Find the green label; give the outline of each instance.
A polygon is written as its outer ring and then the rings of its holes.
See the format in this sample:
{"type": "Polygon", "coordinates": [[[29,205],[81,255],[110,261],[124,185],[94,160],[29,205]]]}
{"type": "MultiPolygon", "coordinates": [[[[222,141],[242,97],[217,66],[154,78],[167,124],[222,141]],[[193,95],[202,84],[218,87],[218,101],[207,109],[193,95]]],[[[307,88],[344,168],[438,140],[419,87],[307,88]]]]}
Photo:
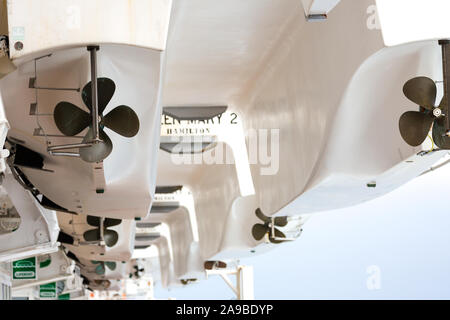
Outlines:
{"type": "Polygon", "coordinates": [[[23,41],[25,38],[25,28],[21,26],[17,27],[12,27],[11,38],[16,41],[21,40],[23,41]]]}
{"type": "Polygon", "coordinates": [[[58,296],[58,300],[70,300],[70,293],[66,293],[68,294],[63,294],[58,296]]]}
{"type": "Polygon", "coordinates": [[[39,296],[41,298],[56,298],[56,282],[52,282],[54,283],[43,284],[45,285],[40,285],[40,289],[39,296]]]}
{"type": "Polygon", "coordinates": [[[15,261],[13,263],[13,279],[35,279],[37,278],[36,271],[36,256],[31,258],[15,261]]]}
{"type": "Polygon", "coordinates": [[[51,263],[51,258],[48,259],[44,261],[40,262],[40,267],[41,269],[44,268],[48,267],[51,263]]]}

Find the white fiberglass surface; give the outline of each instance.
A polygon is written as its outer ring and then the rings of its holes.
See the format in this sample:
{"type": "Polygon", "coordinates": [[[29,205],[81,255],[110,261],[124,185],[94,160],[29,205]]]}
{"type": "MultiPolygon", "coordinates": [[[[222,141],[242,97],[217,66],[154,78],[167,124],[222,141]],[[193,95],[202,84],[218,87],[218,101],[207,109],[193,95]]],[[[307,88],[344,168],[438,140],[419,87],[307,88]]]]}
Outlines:
{"type": "Polygon", "coordinates": [[[116,0],[112,6],[109,0],[90,1],[86,0],[69,0],[65,1],[45,0],[36,1],[30,0],[16,0],[8,2],[8,18],[11,46],[11,55],[13,59],[46,50],[68,46],[81,46],[89,44],[102,44],[106,43],[127,44],[160,50],[164,50],[166,41],[172,0],[116,0]],[[24,43],[20,50],[16,50],[14,44],[19,41],[24,43]]]}
{"type": "MultiPolygon", "coordinates": [[[[403,96],[402,87],[405,82],[416,75],[426,75],[439,80],[439,56],[435,48],[426,43],[394,49],[384,49],[381,32],[367,27],[367,8],[374,4],[373,0],[356,2],[345,1],[335,8],[325,23],[306,23],[301,12],[289,21],[276,47],[249,86],[241,88],[239,98],[230,93],[227,98],[242,115],[245,129],[280,129],[279,171],[273,175],[262,175],[258,164],[251,166],[257,197],[239,198],[239,190],[233,170],[225,165],[171,166],[169,156],[160,152],[158,185],[188,185],[194,194],[200,239],[200,247],[203,258],[212,257],[219,252],[244,254],[257,244],[251,237],[251,226],[257,222],[253,211],[260,206],[266,214],[294,215],[325,210],[331,207],[344,207],[375,198],[390,191],[423,172],[442,157],[443,153],[435,153],[424,156],[414,156],[422,148],[411,148],[401,139],[398,129],[398,120],[403,111],[415,109],[403,96]],[[374,179],[379,183],[376,190],[369,189],[367,185],[374,179]],[[411,166],[401,162],[407,159],[414,162],[411,166]]],[[[210,85],[217,74],[212,71],[205,79],[195,78],[195,88],[184,86],[194,94],[203,85],[210,85]]],[[[172,101],[175,92],[192,103],[183,90],[175,90],[170,81],[166,83],[165,100],[172,101]]],[[[200,54],[192,59],[192,66],[211,57],[200,54]]],[[[169,59],[168,71],[173,68],[177,53],[173,52],[169,59]]],[[[217,100],[198,94],[211,103],[217,100]]],[[[178,30],[175,26],[172,33],[177,34],[178,30]]]]}
{"type": "Polygon", "coordinates": [[[187,268],[189,268],[188,259],[191,254],[190,247],[193,242],[191,230],[191,226],[189,222],[189,212],[183,207],[181,207],[173,212],[162,214],[150,214],[148,221],[156,222],[160,222],[168,226],[167,238],[170,243],[169,248],[171,252],[172,259],[174,266],[174,271],[177,277],[180,277],[187,272],[187,268]]]}
{"type": "Polygon", "coordinates": [[[274,50],[268,62],[250,88],[242,91],[241,96],[234,105],[241,110],[244,123],[244,130],[255,129],[280,129],[279,150],[279,171],[272,175],[260,175],[260,165],[252,165],[252,173],[259,204],[268,215],[277,211],[302,193],[328,141],[332,124],[341,99],[350,80],[362,62],[375,52],[383,47],[380,31],[371,31],[366,28],[366,9],[373,1],[368,1],[349,2],[341,2],[332,12],[327,21],[319,23],[309,23],[304,20],[303,13],[299,13],[290,23],[279,40],[278,50],[274,50]],[[347,15],[350,10],[352,15],[347,15]]]}
{"type": "MultiPolygon", "coordinates": [[[[165,105],[203,105],[226,104],[237,110],[242,117],[244,130],[279,130],[279,171],[263,176],[260,164],[252,164],[252,178],[256,193],[242,191],[236,166],[229,164],[199,165],[175,165],[167,152],[159,151],[160,99],[162,53],[144,49],[121,46],[104,46],[99,53],[99,76],[106,76],[116,81],[117,91],[104,113],[123,103],[131,107],[138,113],[141,124],[139,135],[128,140],[107,130],[114,144],[113,154],[104,161],[105,193],[95,193],[98,183],[93,176],[94,167],[78,159],[49,157],[43,137],[33,137],[36,119],[28,115],[29,105],[35,101],[35,91],[27,88],[29,78],[34,76],[33,63],[25,63],[0,83],[7,116],[11,124],[11,136],[25,141],[26,146],[43,154],[48,172],[23,169],[32,183],[51,200],[68,209],[86,214],[122,218],[146,217],[149,210],[155,186],[183,185],[191,190],[194,198],[199,243],[194,245],[189,215],[178,209],[169,219],[155,215],[154,219],[164,223],[164,234],[152,243],[158,250],[162,284],[176,283],[180,277],[200,270],[203,262],[214,257],[237,258],[259,244],[251,237],[251,227],[258,221],[253,211],[260,206],[266,215],[307,213],[351,205],[377,197],[393,189],[427,169],[442,156],[442,152],[417,155],[422,148],[411,148],[402,140],[398,131],[398,119],[402,112],[416,108],[403,96],[401,88],[405,81],[417,75],[426,75],[439,80],[440,62],[436,43],[422,43],[394,48],[384,48],[380,31],[367,28],[367,8],[374,4],[375,0],[342,1],[324,23],[307,23],[299,0],[281,0],[283,5],[271,0],[230,1],[217,3],[205,0],[175,1],[174,20],[170,33],[163,98],[165,105]],[[368,183],[375,181],[378,189],[368,189],[368,183]],[[154,174],[158,163],[158,177],[154,174]]],[[[39,61],[38,85],[45,86],[83,87],[89,80],[89,59],[85,48],[56,52],[53,56],[39,61]]],[[[51,114],[55,105],[64,99],[81,106],[80,93],[38,92],[39,112],[51,114]]],[[[127,259],[131,257],[134,221],[130,220],[124,236],[128,238],[103,259],[127,259]]],[[[52,134],[58,133],[52,119],[41,116],[41,125],[52,134]]],[[[89,247],[74,249],[89,257],[89,247]]],[[[55,138],[51,145],[66,143],[67,139],[55,138]]],[[[92,255],[98,260],[103,251],[96,248],[92,255]]]]}
{"type": "Polygon", "coordinates": [[[398,0],[394,1],[388,0],[376,0],[379,21],[383,34],[384,40],[387,46],[393,46],[417,41],[447,39],[450,37],[450,25],[448,22],[448,13],[450,9],[450,2],[445,0],[398,0]]]}
{"type": "MultiPolygon", "coordinates": [[[[402,113],[417,108],[404,97],[402,87],[406,81],[415,76],[424,75],[439,81],[440,59],[438,45],[428,43],[382,50],[384,46],[380,31],[367,26],[367,8],[375,3],[369,0],[356,2],[343,1],[334,10],[325,23],[307,23],[299,18],[294,20],[280,43],[280,50],[274,53],[266,70],[261,72],[260,78],[236,105],[241,111],[245,129],[258,129],[263,128],[280,130],[279,157],[279,171],[273,175],[260,175],[260,165],[251,166],[259,206],[268,214],[276,213],[283,214],[282,208],[295,201],[303,201],[302,196],[329,177],[344,174],[352,181],[359,181],[354,187],[352,195],[348,197],[339,195],[340,187],[347,185],[342,181],[334,185],[333,203],[343,207],[376,197],[379,193],[367,193],[367,183],[421,150],[421,148],[411,148],[401,138],[398,127],[398,120],[402,113]]],[[[322,200],[308,203],[309,212],[321,211],[328,198],[324,196],[322,200]]],[[[409,179],[421,173],[422,168],[418,166],[416,171],[411,173],[409,179]]],[[[298,214],[306,211],[289,210],[287,214],[298,214]]],[[[395,185],[400,186],[404,181],[400,178],[395,185]]]]}
{"type": "MultiPolygon", "coordinates": [[[[156,151],[159,144],[159,132],[161,108],[159,100],[161,57],[161,52],[129,46],[106,45],[101,47],[98,53],[98,77],[107,77],[113,80],[116,86],[115,94],[103,113],[104,115],[119,105],[127,105],[137,113],[140,123],[139,133],[134,138],[125,138],[106,128],[105,131],[113,142],[113,152],[103,163],[105,184],[98,180],[94,174],[99,166],[90,164],[76,158],[50,156],[46,150],[45,138],[33,136],[34,129],[38,127],[37,119],[29,114],[30,104],[36,102],[35,90],[28,88],[28,79],[34,76],[34,62],[30,62],[20,65],[17,71],[2,79],[1,85],[6,113],[11,126],[9,135],[25,142],[25,146],[41,154],[44,158],[44,167],[55,172],[22,169],[30,180],[48,199],[71,211],[95,215],[122,218],[131,218],[147,215],[151,201],[151,193],[154,187],[156,151]],[[105,189],[105,193],[97,194],[97,188],[105,189]]],[[[52,56],[37,61],[37,85],[50,87],[83,88],[90,80],[89,54],[85,47],[55,52],[52,56]]],[[[39,116],[39,123],[47,135],[61,134],[55,125],[52,115],[54,107],[61,101],[68,101],[87,111],[81,99],[81,93],[64,91],[42,90],[37,93],[39,112],[50,116],[39,116]]],[[[49,137],[51,145],[58,145],[70,143],[79,143],[80,139],[49,137]]],[[[85,135],[86,130],[79,135],[85,135]]]]}
{"type": "MultiPolygon", "coordinates": [[[[206,259],[213,254],[215,254],[220,247],[220,242],[225,231],[226,221],[230,212],[233,201],[240,196],[239,191],[239,185],[237,180],[236,171],[233,165],[222,165],[218,164],[214,165],[178,165],[173,163],[171,155],[161,150],[159,154],[157,185],[163,186],[178,185],[182,185],[188,187],[192,192],[194,198],[201,252],[202,257],[206,259]]],[[[223,144],[218,144],[217,148],[224,148],[229,151],[229,147],[223,144]]],[[[185,230],[186,234],[191,230],[185,230]]]]}
{"type": "Polygon", "coordinates": [[[232,97],[238,95],[264,64],[267,54],[275,49],[274,42],[288,20],[298,12],[304,12],[300,1],[296,0],[233,0],[221,1],[199,0],[175,0],[173,4],[173,12],[167,48],[167,69],[164,93],[164,105],[203,105],[228,103],[232,97]]]}
{"type": "Polygon", "coordinates": [[[290,212],[303,213],[340,208],[369,200],[389,192],[424,172],[445,155],[445,151],[434,152],[417,156],[423,147],[413,148],[406,144],[401,137],[398,128],[398,121],[402,113],[419,108],[404,96],[402,88],[405,82],[416,76],[427,76],[436,81],[442,80],[442,69],[440,48],[436,42],[423,42],[390,48],[385,48],[367,60],[360,68],[353,78],[338,109],[329,140],[315,173],[308,183],[307,190],[304,194],[288,206],[290,212]],[[374,181],[377,185],[373,190],[366,186],[374,181]]]}
{"type": "MultiPolygon", "coordinates": [[[[172,166],[168,155],[160,152],[158,185],[187,185],[194,194],[200,239],[200,247],[203,257],[210,257],[221,251],[243,252],[257,243],[251,238],[251,227],[256,221],[254,210],[260,206],[267,215],[275,213],[292,215],[323,210],[327,200],[309,201],[307,210],[279,210],[302,198],[315,185],[328,183],[323,177],[333,177],[345,172],[346,179],[337,180],[332,188],[350,191],[349,197],[336,194],[330,204],[337,206],[347,206],[374,198],[400,185],[425,169],[441,156],[436,154],[403,176],[381,176],[380,185],[385,180],[387,187],[376,192],[360,192],[372,178],[385,173],[420,150],[411,148],[402,141],[398,129],[398,117],[407,109],[401,88],[406,80],[421,72],[436,76],[436,53],[421,45],[387,54],[386,59],[378,59],[376,53],[384,48],[381,32],[367,27],[367,8],[374,4],[373,0],[356,2],[343,1],[334,9],[325,23],[306,23],[302,11],[293,10],[292,15],[286,15],[283,25],[278,24],[276,44],[259,39],[260,44],[268,50],[264,63],[254,70],[246,69],[258,63],[254,61],[243,68],[250,82],[234,91],[233,87],[215,83],[216,78],[225,79],[235,74],[232,67],[220,68],[230,62],[218,52],[214,44],[200,52],[202,41],[190,50],[199,50],[196,55],[189,55],[189,48],[173,50],[187,44],[189,36],[207,36],[192,32],[192,26],[180,30],[183,19],[196,17],[195,26],[207,26],[209,20],[198,19],[201,11],[188,17],[189,5],[177,7],[169,48],[167,69],[168,73],[164,96],[166,102],[176,104],[228,102],[241,114],[245,129],[280,129],[279,171],[272,175],[261,175],[260,164],[252,164],[252,175],[257,197],[240,198],[236,177],[231,166],[223,165],[172,166]],[[373,76],[361,77],[361,66],[367,61],[372,66],[373,76]],[[366,176],[368,181],[362,184],[360,176],[366,176]],[[345,181],[359,182],[349,187],[345,181]],[[388,86],[382,86],[386,81],[385,77],[390,77],[388,86]],[[219,65],[219,69],[210,66],[210,62],[219,65]],[[323,166],[326,159],[332,159],[323,166]]],[[[237,68],[241,67],[242,60],[236,59],[237,68]]]]}

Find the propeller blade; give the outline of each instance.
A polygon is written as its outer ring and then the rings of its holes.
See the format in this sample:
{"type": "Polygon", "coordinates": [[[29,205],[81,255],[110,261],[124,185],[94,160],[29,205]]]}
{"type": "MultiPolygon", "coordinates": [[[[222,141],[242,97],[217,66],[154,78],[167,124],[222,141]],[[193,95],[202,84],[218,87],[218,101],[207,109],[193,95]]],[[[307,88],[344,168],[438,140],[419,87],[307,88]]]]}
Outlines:
{"type": "Polygon", "coordinates": [[[107,227],[113,227],[121,224],[122,220],[118,219],[108,218],[106,218],[104,222],[104,226],[107,227]]]}
{"type": "Polygon", "coordinates": [[[100,225],[100,219],[99,217],[91,216],[87,216],[87,222],[90,226],[99,227],[100,225]]]}
{"type": "MultiPolygon", "coordinates": [[[[108,247],[112,247],[113,246],[118,242],[119,236],[117,232],[113,230],[105,230],[104,233],[104,239],[105,243],[108,247]]],[[[86,231],[83,236],[86,241],[99,241],[100,239],[100,229],[94,229],[92,230],[86,231]]]]}
{"type": "Polygon", "coordinates": [[[105,267],[103,263],[100,263],[95,269],[95,273],[99,275],[104,275],[106,270],[105,271],[105,267]]]}
{"type": "Polygon", "coordinates": [[[445,119],[446,118],[439,118],[441,119],[437,119],[434,121],[433,130],[433,140],[436,145],[441,149],[448,150],[450,150],[450,137],[446,136],[445,119]]]}
{"type": "Polygon", "coordinates": [[[60,102],[55,107],[53,116],[56,125],[60,132],[67,136],[75,136],[89,126],[91,120],[91,116],[86,112],[71,103],[67,102],[60,102]]]}
{"type": "Polygon", "coordinates": [[[137,115],[130,107],[122,105],[122,106],[117,107],[110,112],[103,118],[103,122],[105,126],[119,134],[125,137],[130,138],[134,136],[138,133],[140,124],[139,119],[137,115]]]}
{"type": "Polygon", "coordinates": [[[274,222],[275,226],[281,227],[285,227],[288,223],[288,217],[286,216],[282,217],[275,217],[274,222]]]}
{"type": "Polygon", "coordinates": [[[264,214],[260,208],[256,209],[255,213],[257,217],[265,223],[271,222],[270,221],[270,217],[269,217],[265,215],[264,214]]]}
{"type": "Polygon", "coordinates": [[[111,247],[112,247],[118,242],[119,236],[117,232],[113,230],[105,230],[104,235],[104,239],[106,246],[111,247]]]}
{"type": "Polygon", "coordinates": [[[432,79],[425,77],[416,77],[406,82],[403,88],[403,91],[406,97],[413,102],[429,110],[433,110],[436,100],[437,90],[436,85],[432,79]]]}
{"type": "MultiPolygon", "coordinates": [[[[100,162],[109,156],[112,151],[113,147],[112,143],[110,139],[104,131],[100,129],[100,138],[102,142],[86,148],[80,148],[79,151],[81,157],[84,161],[92,163],[95,162],[100,162]]],[[[83,140],[83,144],[87,142],[92,141],[93,137],[93,132],[91,127],[83,140]]]]}
{"type": "MultiPolygon", "coordinates": [[[[211,270],[215,267],[216,268],[226,268],[227,266],[228,265],[224,262],[220,261],[205,261],[204,266],[205,269],[207,270],[211,270]]],[[[144,269],[141,270],[144,271],[144,269]]]]}
{"type": "Polygon", "coordinates": [[[265,234],[269,231],[269,228],[262,224],[255,224],[252,229],[252,234],[255,240],[259,241],[264,238],[265,234]]]}
{"type": "Polygon", "coordinates": [[[62,243],[64,244],[68,244],[70,245],[74,244],[74,240],[73,236],[69,235],[62,231],[60,231],[58,237],[57,241],[62,243]]]}
{"type": "MultiPolygon", "coordinates": [[[[105,218],[104,223],[104,227],[111,227],[119,225],[119,224],[123,221],[119,219],[105,218]]],[[[100,217],[90,216],[87,217],[87,222],[90,226],[99,227],[100,227],[100,217]]]]}
{"type": "Polygon", "coordinates": [[[409,111],[400,116],[399,124],[400,132],[403,138],[409,145],[414,146],[418,146],[423,143],[426,138],[428,134],[432,124],[435,118],[431,115],[419,112],[413,111],[409,111]]]}
{"type": "MultiPolygon", "coordinates": [[[[108,78],[97,78],[98,98],[98,112],[100,116],[111,100],[115,92],[116,87],[114,81],[108,78]]],[[[85,105],[92,111],[92,82],[88,82],[90,83],[86,84],[82,91],[82,98],[85,105]]]]}
{"type": "MultiPolygon", "coordinates": [[[[283,233],[279,230],[275,228],[275,237],[280,238],[286,238],[285,234],[283,233]]],[[[276,240],[271,237],[273,236],[269,237],[270,242],[274,244],[278,244],[284,242],[281,240],[276,240]]]]}
{"type": "Polygon", "coordinates": [[[91,229],[93,230],[89,230],[84,233],[83,236],[86,241],[99,241],[100,239],[100,230],[98,229],[91,229]]]}
{"type": "Polygon", "coordinates": [[[75,254],[69,251],[67,254],[67,257],[79,263],[80,262],[78,258],[77,258],[75,254]]]}
{"type": "Polygon", "coordinates": [[[115,270],[117,265],[116,266],[116,262],[105,262],[105,264],[109,269],[113,271],[115,270]]]}

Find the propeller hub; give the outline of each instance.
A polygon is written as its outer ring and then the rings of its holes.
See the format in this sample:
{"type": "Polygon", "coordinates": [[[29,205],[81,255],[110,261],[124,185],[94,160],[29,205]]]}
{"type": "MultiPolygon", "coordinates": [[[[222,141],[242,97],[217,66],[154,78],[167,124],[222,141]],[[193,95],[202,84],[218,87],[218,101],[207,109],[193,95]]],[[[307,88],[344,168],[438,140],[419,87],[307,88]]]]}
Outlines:
{"type": "Polygon", "coordinates": [[[100,139],[94,139],[89,142],[92,142],[94,144],[104,143],[103,142],[103,140],[99,138],[100,139]]]}
{"type": "Polygon", "coordinates": [[[441,117],[442,115],[443,117],[442,110],[439,108],[435,108],[433,111],[433,115],[437,118],[441,117]]]}

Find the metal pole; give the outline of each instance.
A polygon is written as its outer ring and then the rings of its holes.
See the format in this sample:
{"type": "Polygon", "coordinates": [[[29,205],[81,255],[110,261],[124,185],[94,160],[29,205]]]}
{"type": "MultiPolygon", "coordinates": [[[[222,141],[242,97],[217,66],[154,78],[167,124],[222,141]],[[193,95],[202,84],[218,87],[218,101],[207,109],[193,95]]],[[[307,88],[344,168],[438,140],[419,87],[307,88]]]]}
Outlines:
{"type": "Polygon", "coordinates": [[[105,219],[104,218],[100,218],[100,240],[103,241],[104,241],[104,223],[105,219]]]}
{"type": "Polygon", "coordinates": [[[446,107],[445,113],[446,117],[446,132],[447,136],[449,135],[450,131],[450,112],[449,114],[450,106],[450,84],[448,80],[448,74],[450,71],[450,65],[448,60],[449,58],[450,52],[449,48],[450,40],[440,40],[439,43],[442,47],[443,74],[444,86],[444,99],[446,107]]]}
{"type": "Polygon", "coordinates": [[[63,145],[57,146],[48,147],[47,150],[48,151],[50,152],[55,151],[65,150],[77,148],[83,148],[92,147],[93,144],[89,142],[88,143],[72,144],[63,145]]]}
{"type": "Polygon", "coordinates": [[[71,157],[75,157],[79,158],[80,156],[80,154],[79,153],[65,152],[56,152],[50,151],[50,155],[55,156],[62,156],[71,157]]]}
{"type": "Polygon", "coordinates": [[[90,51],[91,68],[92,100],[92,119],[93,141],[95,143],[100,142],[99,133],[98,109],[98,97],[97,74],[97,51],[99,50],[99,46],[88,46],[88,51],[90,51]]]}

